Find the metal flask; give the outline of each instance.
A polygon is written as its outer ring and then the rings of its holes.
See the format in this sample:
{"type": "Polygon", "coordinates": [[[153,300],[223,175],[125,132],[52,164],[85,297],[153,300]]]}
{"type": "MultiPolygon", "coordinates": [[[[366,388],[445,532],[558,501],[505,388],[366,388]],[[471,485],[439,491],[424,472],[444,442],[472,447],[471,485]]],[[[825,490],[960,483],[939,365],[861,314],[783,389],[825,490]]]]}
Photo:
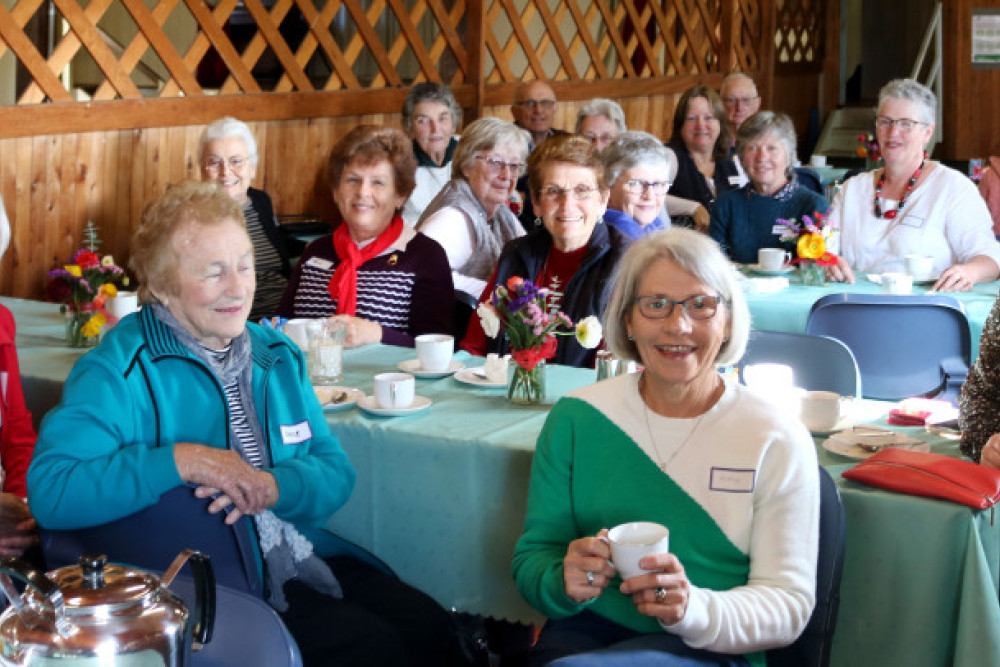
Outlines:
{"type": "Polygon", "coordinates": [[[215,582],[208,557],[196,551],[184,550],[173,562],[161,579],[143,570],[108,563],[105,555],[83,555],[78,564],[43,573],[16,559],[0,559],[0,584],[12,604],[0,617],[0,665],[10,666],[67,664],[76,667],[178,667],[191,665],[191,653],[210,641],[215,612],[215,582]],[[196,594],[194,614],[168,588],[186,561],[191,563],[196,594]],[[19,594],[12,581],[12,577],[25,583],[24,593],[19,594]]]}

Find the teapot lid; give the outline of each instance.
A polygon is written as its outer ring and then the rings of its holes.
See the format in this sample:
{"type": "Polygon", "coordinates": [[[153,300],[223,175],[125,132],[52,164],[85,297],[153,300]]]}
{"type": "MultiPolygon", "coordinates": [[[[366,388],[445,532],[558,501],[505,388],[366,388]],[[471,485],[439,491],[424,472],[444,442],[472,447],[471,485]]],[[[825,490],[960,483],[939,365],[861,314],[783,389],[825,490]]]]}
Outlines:
{"type": "MultiPolygon", "coordinates": [[[[160,587],[159,579],[148,572],[118,564],[108,564],[106,554],[87,554],[80,557],[77,565],[64,567],[48,573],[49,579],[61,589],[67,614],[93,613],[95,607],[102,607],[109,611],[127,608],[147,601],[159,593],[160,587]]],[[[44,597],[32,588],[31,593],[42,606],[46,604],[44,597]]]]}

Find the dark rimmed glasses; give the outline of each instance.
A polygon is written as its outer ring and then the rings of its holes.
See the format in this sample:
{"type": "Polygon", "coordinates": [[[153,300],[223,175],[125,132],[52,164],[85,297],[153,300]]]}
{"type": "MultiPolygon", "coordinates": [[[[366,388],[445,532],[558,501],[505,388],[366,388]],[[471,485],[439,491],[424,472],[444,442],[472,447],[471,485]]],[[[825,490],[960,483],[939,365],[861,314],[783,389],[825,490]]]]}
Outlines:
{"type": "Polygon", "coordinates": [[[716,313],[720,304],[726,303],[726,299],[720,296],[706,295],[696,295],[680,300],[675,300],[659,295],[637,296],[635,300],[641,314],[648,319],[664,319],[670,317],[677,305],[681,306],[685,315],[689,318],[695,320],[703,320],[712,318],[716,313]]]}

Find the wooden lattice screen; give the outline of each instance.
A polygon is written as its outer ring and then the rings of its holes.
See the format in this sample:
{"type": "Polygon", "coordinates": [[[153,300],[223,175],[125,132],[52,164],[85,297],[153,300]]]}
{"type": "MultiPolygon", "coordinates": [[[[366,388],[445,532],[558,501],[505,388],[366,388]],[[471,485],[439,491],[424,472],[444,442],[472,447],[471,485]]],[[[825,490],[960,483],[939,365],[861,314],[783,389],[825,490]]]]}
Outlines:
{"type": "Polygon", "coordinates": [[[822,71],[825,54],[824,33],[824,22],[825,0],[777,0],[775,8],[775,30],[774,39],[775,65],[778,70],[822,71]]]}
{"type": "Polygon", "coordinates": [[[462,102],[477,115],[483,106],[507,102],[514,83],[539,78],[563,84],[573,98],[573,84],[599,85],[580,90],[579,98],[614,92],[616,97],[649,94],[651,81],[663,92],[676,91],[736,69],[755,73],[766,69],[766,18],[761,0],[89,0],[18,0],[9,11],[0,6],[0,55],[10,52],[17,66],[15,83],[0,93],[10,112],[0,136],[196,123],[219,116],[236,95],[272,94],[266,101],[238,101],[242,114],[256,120],[369,113],[398,108],[404,88],[419,80],[443,81],[453,86],[462,102]],[[114,118],[87,113],[105,103],[117,104],[114,118]]]}

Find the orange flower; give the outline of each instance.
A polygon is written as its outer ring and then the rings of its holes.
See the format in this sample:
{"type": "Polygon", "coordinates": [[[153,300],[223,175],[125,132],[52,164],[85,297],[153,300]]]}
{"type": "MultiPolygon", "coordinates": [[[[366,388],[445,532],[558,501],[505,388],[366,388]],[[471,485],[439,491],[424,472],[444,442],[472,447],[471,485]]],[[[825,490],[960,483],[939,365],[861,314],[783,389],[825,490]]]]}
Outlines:
{"type": "Polygon", "coordinates": [[[823,257],[826,251],[826,244],[824,239],[821,234],[814,233],[800,235],[797,244],[797,253],[800,258],[805,259],[817,259],[823,257]]]}
{"type": "Polygon", "coordinates": [[[517,276],[513,276],[507,280],[506,286],[509,291],[514,292],[519,288],[524,281],[521,277],[517,276]]]}

